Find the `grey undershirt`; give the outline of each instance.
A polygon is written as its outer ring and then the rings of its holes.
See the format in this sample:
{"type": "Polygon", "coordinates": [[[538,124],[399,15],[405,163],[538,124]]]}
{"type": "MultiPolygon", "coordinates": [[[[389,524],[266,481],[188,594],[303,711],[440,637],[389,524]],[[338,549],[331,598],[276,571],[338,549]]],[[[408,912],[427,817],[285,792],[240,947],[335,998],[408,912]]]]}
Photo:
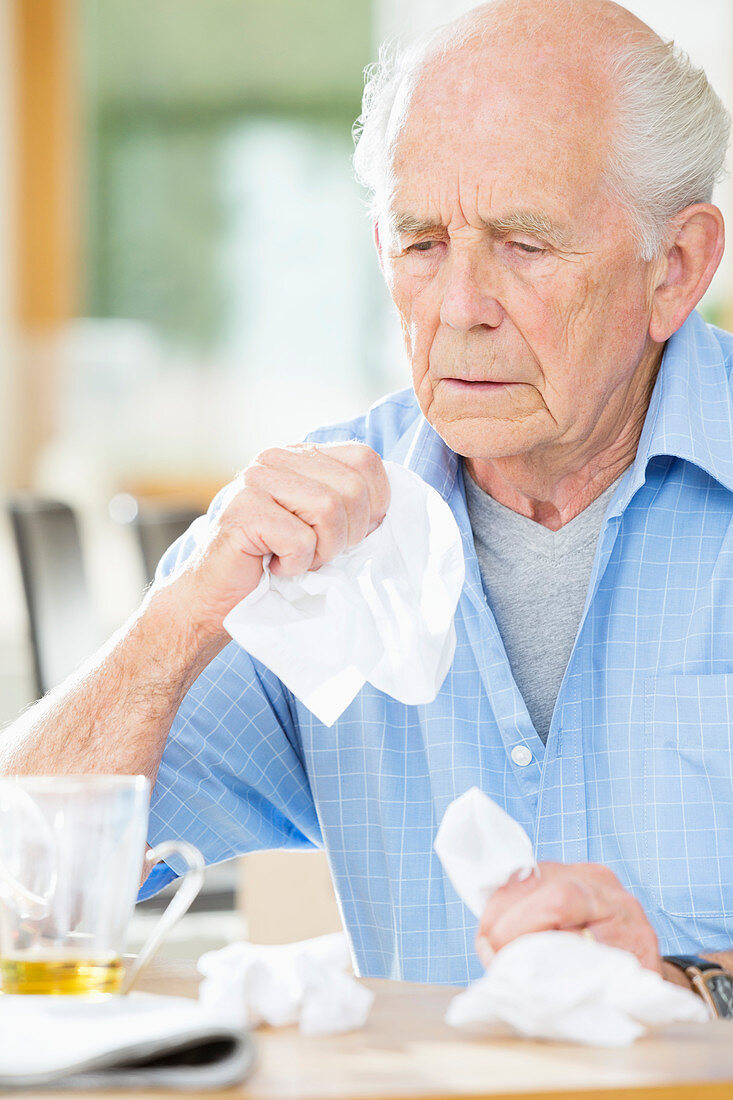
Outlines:
{"type": "Polygon", "coordinates": [[[614,483],[579,515],[555,532],[501,505],[477,486],[464,467],[467,504],[485,594],[496,620],[517,686],[523,697],[536,730],[544,743],[547,739],[555,703],[580,623],[592,569],[595,550],[605,513],[618,482],[614,483]]]}

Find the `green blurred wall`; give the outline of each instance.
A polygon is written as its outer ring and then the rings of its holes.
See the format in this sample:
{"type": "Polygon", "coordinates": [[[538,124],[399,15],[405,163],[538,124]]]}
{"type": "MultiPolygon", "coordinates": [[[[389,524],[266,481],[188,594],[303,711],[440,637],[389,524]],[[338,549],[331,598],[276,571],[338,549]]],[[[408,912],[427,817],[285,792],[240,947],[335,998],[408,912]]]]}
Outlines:
{"type": "Polygon", "coordinates": [[[83,13],[88,61],[95,82],[98,107],[134,108],[235,109],[249,104],[289,110],[294,105],[315,110],[345,110],[359,100],[362,68],[369,62],[371,7],[369,0],[84,0],[83,13]]]}
{"type": "Polygon", "coordinates": [[[291,118],[332,132],[349,156],[351,123],[359,113],[363,68],[371,60],[372,0],[82,0],[80,7],[83,72],[83,110],[87,131],[86,214],[86,312],[93,316],[129,317],[147,321],[175,343],[203,351],[215,349],[221,320],[223,290],[218,266],[223,216],[219,153],[228,131],[251,117],[291,118]]]}

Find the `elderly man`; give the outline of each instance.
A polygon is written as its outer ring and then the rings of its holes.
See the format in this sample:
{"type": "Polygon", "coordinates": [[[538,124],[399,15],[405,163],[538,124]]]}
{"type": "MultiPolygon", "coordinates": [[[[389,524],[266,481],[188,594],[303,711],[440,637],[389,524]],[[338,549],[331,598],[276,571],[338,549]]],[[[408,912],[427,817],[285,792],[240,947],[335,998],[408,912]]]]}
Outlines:
{"type": "Polygon", "coordinates": [[[402,322],[414,389],[386,398],[359,421],[318,431],[305,444],[261,454],[210,511],[207,530],[170,551],[139,613],[78,678],[31,709],[2,742],[4,771],[144,772],[157,780],[151,808],[151,842],[172,834],[192,840],[211,862],[261,847],[325,846],[360,972],[422,981],[465,982],[479,972],[474,925],[431,851],[436,828],[449,801],[474,784],[498,800],[533,836],[542,874],[499,890],[481,921],[478,944],[496,949],[522,933],[547,928],[589,930],[598,940],[633,951],[645,965],[685,984],[684,972],[661,958],[666,951],[709,956],[733,967],[733,550],[733,413],[728,373],[733,341],[693,313],[722,257],[724,223],[710,196],[725,155],[729,118],[701,72],[625,10],[605,0],[501,0],[481,7],[381,68],[368,86],[355,166],[374,197],[374,232],[380,263],[402,322]],[[412,467],[450,503],[464,535],[467,577],[456,620],[458,643],[453,667],[433,705],[406,707],[367,685],[333,728],[322,726],[269,671],[228,641],[221,624],[226,613],[258,583],[265,553],[283,575],[315,568],[364,538],[384,517],[389,494],[381,456],[412,467]]]}

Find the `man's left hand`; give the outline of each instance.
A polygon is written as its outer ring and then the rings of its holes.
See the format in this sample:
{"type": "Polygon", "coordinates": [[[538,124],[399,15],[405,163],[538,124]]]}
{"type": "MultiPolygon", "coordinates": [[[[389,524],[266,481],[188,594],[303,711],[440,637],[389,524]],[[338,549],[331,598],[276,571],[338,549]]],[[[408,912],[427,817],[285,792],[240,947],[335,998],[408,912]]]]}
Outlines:
{"type": "Polygon", "coordinates": [[[668,976],[659,952],[657,937],[641,905],[621,884],[611,870],[599,864],[564,864],[547,862],[540,864],[537,872],[522,881],[515,875],[491,897],[482,916],[476,943],[478,954],[483,960],[516,938],[527,933],[549,930],[582,931],[587,928],[599,942],[627,950],[636,956],[644,967],[668,976]]]}

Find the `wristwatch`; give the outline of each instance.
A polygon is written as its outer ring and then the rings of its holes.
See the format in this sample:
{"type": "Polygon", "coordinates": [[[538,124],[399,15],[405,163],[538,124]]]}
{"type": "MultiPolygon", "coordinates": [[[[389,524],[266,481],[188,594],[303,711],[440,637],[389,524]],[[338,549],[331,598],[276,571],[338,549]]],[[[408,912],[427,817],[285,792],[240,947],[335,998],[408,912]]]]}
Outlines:
{"type": "Polygon", "coordinates": [[[664,960],[682,970],[690,981],[693,988],[702,998],[716,1017],[733,1018],[733,975],[716,963],[697,956],[663,956],[664,960]]]}

